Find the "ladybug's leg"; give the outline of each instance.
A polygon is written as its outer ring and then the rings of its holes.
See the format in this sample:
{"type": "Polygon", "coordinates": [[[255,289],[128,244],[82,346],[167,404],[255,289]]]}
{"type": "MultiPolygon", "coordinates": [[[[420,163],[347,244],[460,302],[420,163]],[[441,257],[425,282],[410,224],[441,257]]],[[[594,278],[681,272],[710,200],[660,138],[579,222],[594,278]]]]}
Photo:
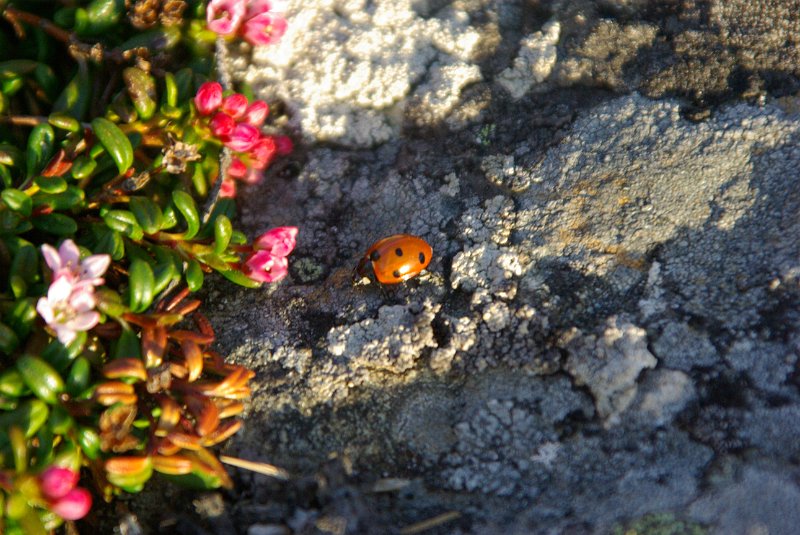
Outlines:
{"type": "Polygon", "coordinates": [[[363,257],[359,262],[353,272],[352,281],[354,284],[360,282],[364,277],[368,277],[368,274],[366,268],[370,261],[368,257],[363,257]]]}

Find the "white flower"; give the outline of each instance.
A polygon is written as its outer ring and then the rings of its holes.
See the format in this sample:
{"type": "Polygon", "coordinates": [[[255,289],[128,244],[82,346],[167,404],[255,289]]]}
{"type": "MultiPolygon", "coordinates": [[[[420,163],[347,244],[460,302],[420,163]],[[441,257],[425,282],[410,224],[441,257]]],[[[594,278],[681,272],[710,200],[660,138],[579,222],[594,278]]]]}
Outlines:
{"type": "Polygon", "coordinates": [[[37,304],[37,310],[49,327],[55,331],[57,337],[62,344],[67,345],[72,342],[80,331],[86,331],[98,324],[100,317],[99,313],[94,310],[96,303],[94,296],[93,287],[89,285],[75,286],[69,277],[63,276],[54,280],[48,290],[47,297],[40,298],[37,304]]]}
{"type": "Polygon", "coordinates": [[[111,257],[106,254],[91,255],[81,260],[79,249],[72,240],[65,240],[57,250],[50,245],[44,244],[41,248],[44,259],[53,272],[53,280],[68,276],[75,287],[92,286],[98,286],[104,283],[102,276],[110,265],[111,257]]]}

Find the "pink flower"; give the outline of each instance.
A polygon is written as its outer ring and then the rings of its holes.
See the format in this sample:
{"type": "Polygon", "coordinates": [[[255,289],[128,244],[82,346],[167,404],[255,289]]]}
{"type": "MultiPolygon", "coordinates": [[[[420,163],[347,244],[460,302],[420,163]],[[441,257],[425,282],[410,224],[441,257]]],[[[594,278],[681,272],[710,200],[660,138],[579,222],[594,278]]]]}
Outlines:
{"type": "Polygon", "coordinates": [[[250,105],[247,109],[244,116],[245,122],[257,128],[263,124],[269,112],[269,107],[267,103],[258,99],[250,105]]]}
{"type": "Polygon", "coordinates": [[[246,261],[244,272],[250,278],[258,282],[264,282],[268,283],[275,282],[285,277],[288,272],[288,260],[284,257],[274,256],[268,251],[259,251],[254,254],[246,261]]]}
{"type": "Polygon", "coordinates": [[[287,136],[275,136],[275,143],[276,149],[278,154],[284,156],[291,154],[293,150],[293,143],[291,139],[287,136]]]}
{"type": "Polygon", "coordinates": [[[254,169],[250,169],[246,175],[241,179],[246,183],[251,185],[260,183],[263,180],[264,176],[262,172],[258,170],[254,169]]]}
{"type": "Polygon", "coordinates": [[[223,198],[236,198],[236,184],[234,180],[228,179],[227,178],[223,180],[220,189],[220,196],[223,198]]]}
{"type": "Polygon", "coordinates": [[[239,28],[245,13],[246,0],[211,0],[207,7],[207,26],[209,30],[221,35],[229,35],[235,33],[239,28]]]}
{"type": "Polygon", "coordinates": [[[298,228],[294,227],[277,227],[266,232],[257,238],[253,244],[253,249],[257,251],[269,251],[271,255],[279,257],[287,257],[295,247],[298,228]]]}
{"type": "Polygon", "coordinates": [[[232,134],[236,126],[235,120],[226,113],[219,112],[214,115],[209,124],[213,135],[223,140],[232,134]]]}
{"type": "Polygon", "coordinates": [[[276,152],[276,144],[274,138],[271,136],[263,136],[250,148],[251,166],[257,170],[262,170],[266,168],[275,156],[276,152]]]}
{"type": "Polygon", "coordinates": [[[86,331],[94,327],[99,322],[100,316],[94,309],[96,304],[93,287],[88,285],[76,286],[69,277],[62,276],[55,279],[49,287],[47,297],[41,297],[37,304],[37,310],[49,327],[55,331],[57,337],[62,344],[67,345],[76,338],[77,332],[86,331]]]}
{"type": "Polygon", "coordinates": [[[235,93],[230,95],[222,100],[221,111],[228,114],[234,119],[238,120],[244,116],[248,106],[248,101],[246,95],[235,93]]]}
{"type": "Polygon", "coordinates": [[[245,163],[241,159],[237,157],[233,157],[230,165],[228,169],[228,175],[233,178],[241,179],[247,175],[248,169],[245,163]]]}
{"type": "Polygon", "coordinates": [[[242,26],[242,34],[245,39],[253,45],[269,45],[278,42],[285,32],[287,28],[287,21],[281,16],[273,13],[265,12],[254,16],[245,21],[242,26]]]}
{"type": "Polygon", "coordinates": [[[41,492],[47,500],[57,500],[65,496],[70,491],[76,487],[79,477],[78,473],[70,469],[58,466],[50,466],[39,475],[39,484],[41,492]]]}
{"type": "Polygon", "coordinates": [[[277,281],[285,277],[288,272],[288,262],[286,258],[295,247],[296,243],[295,239],[298,231],[297,227],[279,227],[270,230],[260,236],[253,244],[254,253],[245,261],[244,272],[252,280],[269,283],[277,281]]]}
{"type": "Polygon", "coordinates": [[[195,106],[201,115],[209,115],[218,109],[222,102],[222,88],[220,84],[216,82],[205,82],[198,90],[194,99],[195,106]]]}
{"type": "Polygon", "coordinates": [[[92,496],[85,488],[77,487],[71,490],[64,496],[50,504],[50,510],[65,520],[77,520],[84,517],[90,510],[92,503],[92,496]]]}
{"type": "Polygon", "coordinates": [[[229,138],[223,141],[226,147],[236,152],[245,152],[251,149],[261,136],[259,130],[255,127],[246,123],[238,123],[229,135],[229,138]]]}
{"type": "Polygon", "coordinates": [[[73,241],[68,239],[61,244],[58,250],[47,244],[42,245],[41,249],[45,261],[53,273],[53,279],[68,277],[70,281],[75,287],[98,286],[104,283],[102,276],[110,264],[111,259],[109,255],[105,254],[92,255],[80,260],[80,250],[73,241]]]}

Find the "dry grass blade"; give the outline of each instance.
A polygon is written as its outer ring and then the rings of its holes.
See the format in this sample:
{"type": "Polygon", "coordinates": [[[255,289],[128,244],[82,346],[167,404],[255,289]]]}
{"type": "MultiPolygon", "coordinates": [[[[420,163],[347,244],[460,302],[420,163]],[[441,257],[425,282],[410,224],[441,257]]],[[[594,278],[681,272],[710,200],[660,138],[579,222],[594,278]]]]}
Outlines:
{"type": "Polygon", "coordinates": [[[283,469],[273,465],[265,463],[250,461],[224,455],[220,455],[219,460],[223,463],[250,471],[282,480],[288,480],[290,477],[289,473],[283,469]]]}
{"type": "Polygon", "coordinates": [[[461,517],[461,513],[457,511],[450,511],[440,515],[408,526],[400,529],[399,533],[402,535],[414,535],[433,528],[461,517]]]}

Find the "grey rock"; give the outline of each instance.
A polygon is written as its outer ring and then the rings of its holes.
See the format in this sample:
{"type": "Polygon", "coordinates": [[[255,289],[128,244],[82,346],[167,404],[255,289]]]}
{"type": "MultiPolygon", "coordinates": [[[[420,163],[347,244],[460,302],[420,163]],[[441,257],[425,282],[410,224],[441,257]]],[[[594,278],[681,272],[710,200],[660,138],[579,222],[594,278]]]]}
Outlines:
{"type": "Polygon", "coordinates": [[[693,520],[714,526],[712,533],[722,535],[750,535],[757,533],[780,535],[791,535],[797,532],[797,527],[800,523],[800,490],[795,482],[785,474],[779,474],[754,468],[746,468],[740,481],[733,485],[711,492],[694,502],[687,510],[693,520]]]}

